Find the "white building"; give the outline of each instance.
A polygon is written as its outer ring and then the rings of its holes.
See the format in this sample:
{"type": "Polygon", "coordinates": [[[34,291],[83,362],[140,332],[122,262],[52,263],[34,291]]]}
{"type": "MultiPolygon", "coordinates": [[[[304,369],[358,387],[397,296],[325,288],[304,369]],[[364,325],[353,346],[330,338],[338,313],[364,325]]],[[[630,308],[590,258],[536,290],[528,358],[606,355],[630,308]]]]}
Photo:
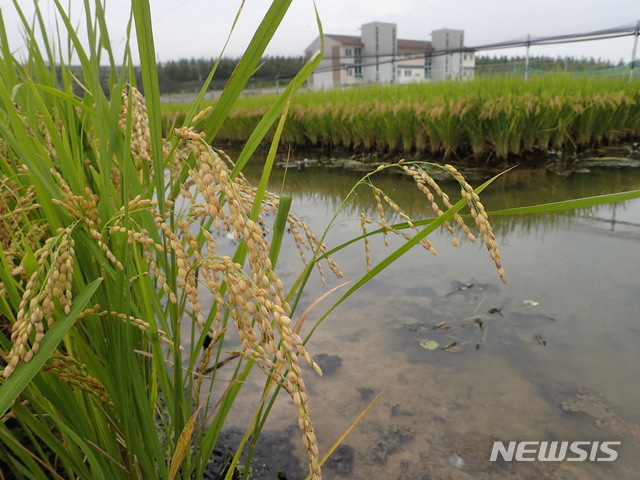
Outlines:
{"type": "MultiPolygon", "coordinates": [[[[325,57],[308,80],[308,87],[315,89],[332,88],[370,83],[403,84],[417,82],[461,79],[465,80],[473,78],[475,65],[474,51],[464,47],[464,31],[449,29],[436,30],[431,33],[432,41],[407,40],[398,39],[396,23],[372,22],[361,26],[361,36],[335,35],[324,35],[325,57]]],[[[309,58],[321,47],[319,37],[305,49],[305,58],[309,58]]]]}

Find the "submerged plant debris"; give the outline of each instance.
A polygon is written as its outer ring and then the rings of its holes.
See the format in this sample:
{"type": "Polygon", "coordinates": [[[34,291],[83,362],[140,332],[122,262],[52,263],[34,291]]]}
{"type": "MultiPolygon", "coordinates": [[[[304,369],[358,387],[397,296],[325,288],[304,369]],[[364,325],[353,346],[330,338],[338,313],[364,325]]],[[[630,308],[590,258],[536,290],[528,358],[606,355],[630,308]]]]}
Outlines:
{"type": "Polygon", "coordinates": [[[419,341],[419,345],[428,350],[436,350],[440,345],[437,341],[431,340],[421,340],[423,341],[419,341]]]}
{"type": "Polygon", "coordinates": [[[402,324],[402,328],[412,332],[419,346],[426,350],[459,353],[469,350],[478,350],[493,341],[515,346],[533,345],[546,346],[548,341],[546,336],[538,330],[540,326],[556,320],[540,311],[532,309],[541,303],[531,300],[524,300],[512,307],[510,299],[501,298],[499,287],[495,285],[472,280],[463,282],[457,281],[452,282],[452,290],[443,296],[438,296],[434,291],[430,291],[430,308],[420,308],[421,315],[426,320],[402,324]],[[489,301],[497,303],[504,303],[504,306],[485,308],[489,301]]]}

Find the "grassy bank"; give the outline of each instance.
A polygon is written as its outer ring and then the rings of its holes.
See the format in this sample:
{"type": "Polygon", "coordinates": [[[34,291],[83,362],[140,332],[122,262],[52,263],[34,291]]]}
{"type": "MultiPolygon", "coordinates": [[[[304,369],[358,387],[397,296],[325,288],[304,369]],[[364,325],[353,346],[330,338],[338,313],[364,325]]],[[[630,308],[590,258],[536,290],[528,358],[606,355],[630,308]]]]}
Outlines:
{"type": "MultiPolygon", "coordinates": [[[[394,153],[426,152],[449,159],[473,156],[478,163],[524,156],[535,159],[548,150],[581,149],[638,139],[640,135],[640,81],[630,82],[618,79],[581,79],[557,77],[539,77],[526,82],[519,79],[484,79],[466,83],[419,84],[404,86],[378,86],[340,91],[310,92],[295,97],[283,134],[283,140],[299,146],[330,148],[336,147],[369,151],[378,150],[394,153]]],[[[274,100],[271,96],[241,99],[221,129],[218,139],[239,142],[250,134],[274,100]]],[[[163,112],[166,125],[183,120],[183,107],[167,105],[163,112]]]]}

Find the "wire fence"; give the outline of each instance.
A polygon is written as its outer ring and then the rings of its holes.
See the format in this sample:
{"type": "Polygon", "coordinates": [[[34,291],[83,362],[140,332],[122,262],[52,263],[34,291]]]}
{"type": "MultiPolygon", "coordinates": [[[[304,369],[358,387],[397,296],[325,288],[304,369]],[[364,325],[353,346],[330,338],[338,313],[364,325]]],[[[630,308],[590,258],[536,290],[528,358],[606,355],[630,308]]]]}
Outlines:
{"type": "MultiPolygon", "coordinates": [[[[605,77],[613,77],[624,78],[629,76],[631,65],[626,64],[614,66],[576,70],[559,66],[552,68],[539,68],[529,65],[528,68],[524,61],[511,61],[507,63],[500,62],[498,63],[489,63],[475,66],[475,75],[484,77],[491,76],[516,77],[524,77],[526,72],[527,76],[558,75],[572,77],[590,78],[605,77]]],[[[636,61],[635,69],[640,68],[640,62],[636,61]]]]}

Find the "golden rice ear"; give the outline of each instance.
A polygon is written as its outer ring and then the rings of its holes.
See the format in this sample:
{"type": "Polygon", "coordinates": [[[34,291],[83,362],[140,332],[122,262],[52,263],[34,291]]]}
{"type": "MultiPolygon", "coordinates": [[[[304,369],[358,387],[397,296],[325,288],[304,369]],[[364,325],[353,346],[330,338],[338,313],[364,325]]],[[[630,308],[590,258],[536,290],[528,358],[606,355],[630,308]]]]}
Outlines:
{"type": "Polygon", "coordinates": [[[199,121],[209,114],[213,110],[213,106],[209,106],[194,116],[191,122],[193,126],[199,122],[199,121]]]}
{"type": "Polygon", "coordinates": [[[123,101],[119,118],[120,128],[125,131],[129,116],[130,118],[131,135],[130,146],[131,154],[137,168],[140,169],[145,165],[149,169],[153,164],[151,153],[151,138],[149,122],[146,106],[142,95],[137,88],[129,84],[123,86],[122,95],[123,101]]]}
{"type": "Polygon", "coordinates": [[[108,395],[104,386],[96,379],[88,374],[85,370],[86,366],[79,364],[73,357],[57,354],[53,354],[51,363],[43,367],[43,371],[56,375],[62,382],[67,383],[73,387],[84,391],[96,397],[111,408],[115,407],[108,395]]]}
{"type": "MultiPolygon", "coordinates": [[[[445,214],[437,202],[441,201],[445,208],[449,209],[453,207],[448,195],[444,192],[433,178],[425,171],[423,162],[409,162],[401,161],[396,164],[387,166],[381,165],[373,173],[366,176],[362,181],[371,187],[376,203],[376,208],[379,219],[377,223],[382,227],[385,246],[388,246],[387,234],[391,233],[400,236],[409,241],[412,237],[389,224],[385,208],[390,209],[392,213],[404,221],[407,227],[417,233],[419,232],[410,216],[405,213],[394,200],[373,184],[371,180],[372,175],[387,168],[399,167],[414,180],[417,188],[426,196],[432,210],[438,218],[445,214]]],[[[479,197],[460,172],[450,165],[442,167],[451,174],[458,182],[461,188],[461,195],[465,200],[469,207],[476,226],[487,248],[491,258],[494,262],[501,280],[506,283],[505,273],[501,263],[500,253],[487,214],[479,197]]],[[[365,255],[368,272],[371,268],[366,224],[371,222],[361,213],[360,224],[365,245],[365,255]]],[[[470,241],[474,242],[476,239],[460,215],[456,212],[453,216],[455,222],[470,241]]],[[[451,243],[456,248],[459,244],[453,225],[446,221],[441,225],[451,234],[451,243]]],[[[423,247],[435,255],[436,251],[426,237],[419,242],[423,247]]]]}
{"type": "Polygon", "coordinates": [[[365,214],[361,212],[360,215],[360,225],[363,237],[364,244],[365,248],[365,255],[366,267],[367,271],[371,271],[371,267],[370,246],[367,231],[366,225],[371,222],[366,218],[365,214]]]}
{"type": "MultiPolygon", "coordinates": [[[[318,455],[317,443],[309,415],[304,381],[299,358],[313,365],[313,361],[291,324],[290,307],[286,300],[283,283],[278,277],[269,258],[270,246],[266,233],[267,227],[260,214],[255,220],[251,217],[256,191],[242,176],[232,178],[233,163],[226,156],[217,152],[203,140],[202,134],[190,127],[175,130],[175,134],[182,138],[181,149],[193,155],[195,161],[181,190],[181,198],[174,203],[181,208],[168,208],[166,214],[176,217],[173,228],[152,204],[147,206],[153,213],[159,231],[166,240],[164,250],[175,259],[177,271],[177,292],[172,292],[160,270],[152,263],[152,269],[161,289],[179,303],[186,299],[197,322],[204,327],[198,290],[198,286],[206,286],[214,298],[214,321],[210,333],[215,338],[220,337],[223,314],[228,312],[236,327],[241,343],[241,355],[253,361],[290,394],[298,411],[299,422],[313,474],[319,479],[318,455]],[[211,219],[211,226],[224,230],[235,240],[244,242],[247,250],[247,269],[221,254],[216,238],[199,223],[202,218],[211,219]]],[[[288,221],[299,251],[310,250],[315,256],[326,252],[326,248],[301,220],[290,214],[288,221]]],[[[199,392],[212,355],[205,350],[196,374],[195,390],[199,392]]],[[[277,212],[279,198],[271,193],[266,193],[262,211],[277,212]]],[[[145,237],[117,226],[112,232],[127,234],[131,242],[140,243],[145,237]]],[[[145,329],[141,320],[127,317],[123,320],[145,329]]],[[[334,262],[329,258],[327,262],[336,275],[341,275],[334,262]]]]}
{"type": "Polygon", "coordinates": [[[468,205],[472,216],[489,253],[490,256],[494,262],[499,275],[503,283],[507,283],[504,271],[501,262],[501,258],[488,216],[483,205],[480,200],[479,196],[475,193],[473,189],[459,172],[452,165],[443,166],[457,179],[460,184],[462,197],[466,199],[468,205]]]}
{"type": "Polygon", "coordinates": [[[47,327],[51,327],[55,320],[54,311],[57,303],[65,314],[69,313],[72,301],[73,261],[75,254],[71,228],[58,229],[57,235],[46,240],[44,245],[36,252],[37,266],[27,281],[12,329],[11,337],[12,347],[6,357],[7,364],[2,373],[3,377],[8,378],[19,363],[30,361],[34,354],[38,351],[45,332],[45,321],[47,327]],[[30,335],[35,331],[33,340],[30,335]]]}

